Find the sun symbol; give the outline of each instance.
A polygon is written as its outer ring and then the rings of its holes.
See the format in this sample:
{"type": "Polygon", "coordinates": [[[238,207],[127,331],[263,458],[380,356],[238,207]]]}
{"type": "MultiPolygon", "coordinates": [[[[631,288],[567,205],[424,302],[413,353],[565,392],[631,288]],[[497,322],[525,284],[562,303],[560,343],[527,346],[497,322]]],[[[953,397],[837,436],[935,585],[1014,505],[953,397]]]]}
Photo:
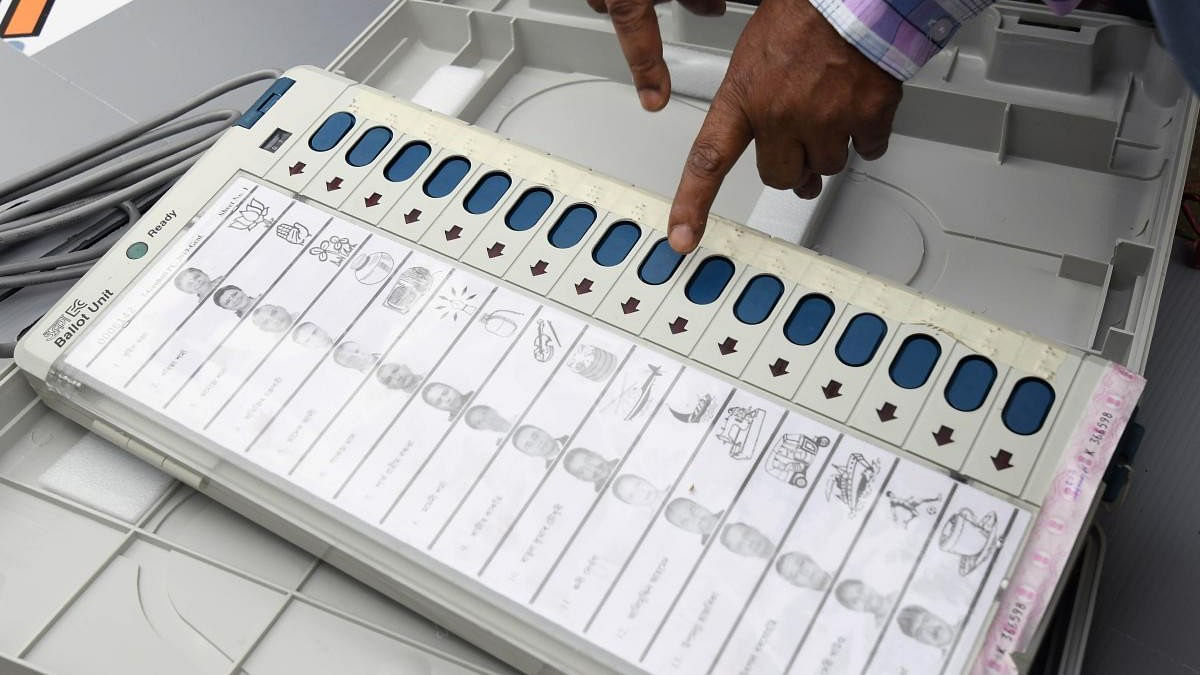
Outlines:
{"type": "Polygon", "coordinates": [[[460,288],[453,288],[439,295],[434,309],[442,312],[441,318],[457,322],[460,317],[468,317],[474,314],[477,308],[473,301],[477,296],[477,292],[469,292],[468,287],[464,286],[460,288]]]}

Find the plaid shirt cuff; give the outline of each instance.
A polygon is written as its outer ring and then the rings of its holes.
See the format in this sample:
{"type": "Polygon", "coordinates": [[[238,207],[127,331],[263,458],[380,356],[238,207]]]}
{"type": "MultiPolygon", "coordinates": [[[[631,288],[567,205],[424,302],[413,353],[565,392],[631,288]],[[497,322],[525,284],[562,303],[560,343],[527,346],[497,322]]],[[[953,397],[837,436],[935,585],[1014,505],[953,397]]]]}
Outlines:
{"type": "Polygon", "coordinates": [[[872,61],[902,81],[910,78],[952,38],[961,24],[993,4],[994,0],[809,0],[838,32],[872,61]]]}

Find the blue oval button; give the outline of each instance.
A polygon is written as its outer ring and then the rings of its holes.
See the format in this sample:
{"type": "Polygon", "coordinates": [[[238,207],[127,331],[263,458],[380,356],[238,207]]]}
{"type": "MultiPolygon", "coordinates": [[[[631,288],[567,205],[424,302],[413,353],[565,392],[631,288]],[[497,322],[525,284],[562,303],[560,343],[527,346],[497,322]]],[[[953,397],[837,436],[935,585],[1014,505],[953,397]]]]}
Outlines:
{"type": "Polygon", "coordinates": [[[553,202],[553,193],[543,188],[533,188],[523,193],[516,203],[509,211],[505,218],[506,226],[515,231],[524,231],[533,227],[547,211],[553,202]]]}
{"type": "Polygon", "coordinates": [[[439,198],[450,195],[470,170],[470,163],[467,159],[460,156],[454,156],[443,161],[426,181],[423,187],[424,192],[428,197],[439,198]]]}
{"type": "Polygon", "coordinates": [[[765,274],[760,274],[751,279],[744,289],[735,303],[733,310],[735,316],[739,321],[751,325],[762,323],[771,313],[782,296],[784,289],[783,283],[776,276],[765,274]]]}
{"type": "Polygon", "coordinates": [[[345,111],[335,113],[326,119],[311,137],[309,143],[311,149],[318,152],[328,151],[337,145],[353,127],[356,121],[353,115],[345,111]]]}
{"type": "Polygon", "coordinates": [[[473,214],[482,214],[494,208],[504,195],[511,184],[510,176],[502,172],[491,172],[484,176],[471,190],[464,201],[464,207],[467,212],[473,214]]]}
{"type": "Polygon", "coordinates": [[[393,135],[392,131],[386,127],[376,126],[364,133],[354,144],[346,155],[346,160],[349,165],[356,167],[362,167],[374,161],[392,139],[393,135]]]}
{"type": "Polygon", "coordinates": [[[991,361],[984,357],[972,354],[960,360],[948,381],[945,392],[945,399],[950,406],[959,411],[969,412],[979,409],[984,403],[997,377],[997,369],[991,361]]]}
{"type": "Polygon", "coordinates": [[[702,261],[697,267],[685,287],[685,297],[695,304],[702,305],[710,304],[719,298],[734,275],[735,268],[733,263],[728,259],[720,256],[712,256],[702,261]]]}
{"type": "Polygon", "coordinates": [[[835,348],[835,354],[842,363],[852,367],[859,367],[871,361],[887,333],[887,325],[879,316],[868,313],[861,313],[851,319],[847,325],[835,348]]]}
{"type": "Polygon", "coordinates": [[[905,339],[895,356],[889,369],[889,376],[896,385],[905,389],[916,389],[925,384],[937,363],[941,353],[940,343],[929,335],[915,334],[905,339]]]}
{"type": "Polygon", "coordinates": [[[416,173],[424,162],[431,154],[431,149],[429,145],[420,141],[415,141],[405,145],[386,167],[384,173],[385,178],[392,182],[401,182],[409,179],[416,173]]]}
{"type": "Polygon", "coordinates": [[[799,300],[784,326],[784,334],[790,342],[799,346],[806,346],[814,344],[821,336],[828,325],[834,313],[835,308],[834,304],[828,297],[818,294],[809,294],[799,300]]]}
{"type": "Polygon", "coordinates": [[[581,241],[596,219],[596,213],[593,208],[585,204],[576,204],[567,208],[560,216],[548,234],[548,241],[557,248],[563,249],[572,247],[581,241]]]}
{"type": "Polygon", "coordinates": [[[670,279],[679,266],[683,259],[683,255],[671,248],[666,237],[656,242],[641,264],[638,271],[639,278],[645,283],[651,285],[660,285],[670,279]]]}
{"type": "Polygon", "coordinates": [[[624,261],[639,241],[641,233],[640,227],[629,221],[620,221],[610,226],[603,235],[593,250],[592,256],[594,261],[601,266],[610,267],[615,266],[624,261]]]}
{"type": "Polygon", "coordinates": [[[1014,387],[1002,412],[1002,420],[1009,430],[1019,435],[1030,435],[1039,431],[1047,418],[1055,398],[1054,390],[1048,383],[1038,378],[1028,377],[1019,381],[1014,387]]]}

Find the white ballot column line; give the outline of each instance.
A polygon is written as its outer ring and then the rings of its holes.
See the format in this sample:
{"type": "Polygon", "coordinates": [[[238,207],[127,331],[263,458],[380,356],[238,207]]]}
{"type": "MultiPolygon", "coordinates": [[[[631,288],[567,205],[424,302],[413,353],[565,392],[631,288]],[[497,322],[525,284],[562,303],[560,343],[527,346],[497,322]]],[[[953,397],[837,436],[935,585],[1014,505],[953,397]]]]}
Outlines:
{"type": "Polygon", "coordinates": [[[766,449],[770,447],[775,440],[789,413],[785,410],[763,446],[759,449],[756,459],[738,487],[733,497],[720,511],[721,515],[713,529],[714,536],[709,536],[697,558],[691,566],[680,587],[652,633],[638,658],[639,662],[643,662],[661,633],[664,625],[671,616],[683,595],[688,588],[697,570],[705,559],[714,542],[718,539],[722,530],[729,519],[731,511],[736,507],[766,453],[766,449]]]}
{"type": "MultiPolygon", "coordinates": [[[[128,388],[162,352],[165,347],[170,344],[173,339],[178,337],[184,328],[196,315],[209,307],[207,300],[212,299],[215,303],[218,288],[214,286],[207,299],[199,303],[165,338],[153,352],[131,373],[123,384],[123,388],[128,388]]],[[[252,274],[256,271],[247,267],[243,264],[250,258],[262,247],[275,243],[269,236],[272,230],[268,226],[256,238],[252,246],[245,250],[229,268],[223,277],[226,282],[236,274],[252,274]]],[[[295,202],[289,202],[284,208],[281,218],[285,215],[295,206],[295,202]]],[[[237,323],[249,316],[249,310],[239,317],[237,323]]],[[[266,276],[273,276],[268,271],[266,276]]]]}
{"type": "MultiPolygon", "coordinates": [[[[185,379],[168,398],[163,405],[163,409],[170,408],[177,398],[192,382],[210,360],[225,346],[227,342],[243,324],[246,317],[242,317],[240,321],[217,342],[205,357],[200,360],[185,379]]],[[[249,316],[278,285],[305,255],[304,246],[300,246],[300,251],[259,297],[258,301],[245,315],[249,316]]],[[[326,230],[333,219],[329,218],[313,236],[312,240],[318,239],[326,230]]]]}
{"type": "Polygon", "coordinates": [[[644,347],[635,347],[622,368],[613,377],[620,382],[601,399],[575,434],[572,444],[601,452],[612,466],[606,481],[596,490],[581,490],[579,478],[567,472],[560,461],[560,470],[547,472],[518,519],[514,522],[480,574],[485,583],[520,602],[527,602],[546,580],[546,575],[560,563],[564,553],[605,497],[614,493],[616,482],[621,479],[629,455],[641,442],[649,425],[656,419],[684,371],[683,367],[644,347]]]}
{"type": "MultiPolygon", "coordinates": [[[[351,436],[356,440],[361,436],[367,439],[367,447],[359,452],[358,456],[344,476],[337,484],[329,499],[349,511],[355,510],[340,502],[344,492],[360,473],[366,463],[378,458],[375,453],[382,441],[404,415],[444,358],[450,353],[470,324],[465,324],[457,328],[438,321],[431,308],[432,301],[455,277],[456,271],[450,269],[428,298],[411,324],[419,328],[408,332],[399,340],[385,359],[410,366],[414,357],[427,358],[427,352],[422,346],[436,340],[448,345],[448,349],[433,358],[429,368],[423,368],[419,364],[411,370],[415,373],[422,373],[401,405],[383,419],[387,420],[376,434],[369,430],[375,423],[373,418],[369,420],[367,432],[355,425],[342,436],[344,445],[349,445],[351,436]]],[[[494,287],[482,304],[486,306],[494,287]]]]}
{"type": "MultiPolygon", "coordinates": [[[[548,582],[554,577],[556,572],[585,526],[589,523],[598,506],[605,497],[603,492],[596,496],[581,520],[566,542],[528,600],[528,604],[532,605],[536,603],[545,589],[548,582]]],[[[667,389],[659,400],[654,409],[643,424],[626,451],[614,473],[619,474],[633,450],[639,446],[646,433],[663,408],[667,406],[667,401],[687,369],[682,367],[677,369],[676,373],[667,389]]]]}
{"type": "Polygon", "coordinates": [[[809,484],[799,505],[793,513],[779,540],[780,544],[772,557],[767,560],[746,601],[741,608],[722,641],[705,674],[712,675],[725,652],[730,640],[741,624],[749,608],[753,605],[766,578],[775,563],[776,557],[782,550],[784,542],[788,540],[796,524],[813,494],[824,478],[827,470],[845,435],[839,433],[822,463],[814,479],[809,484]]]}
{"type": "MultiPolygon", "coordinates": [[[[431,549],[435,546],[460,512],[464,504],[470,499],[486,473],[493,465],[500,454],[507,446],[516,430],[521,428],[533,407],[537,404],[566,361],[566,356],[573,351],[590,328],[585,324],[562,354],[548,376],[541,384],[537,392],[524,409],[492,453],[469,486],[461,499],[448,516],[427,547],[431,549]]],[[[546,470],[550,469],[563,453],[558,452],[546,470]]],[[[563,449],[564,452],[571,445],[569,436],[563,449]]]]}
{"type": "Polygon", "coordinates": [[[428,314],[418,320],[434,322],[430,328],[410,335],[403,348],[419,372],[426,372],[419,393],[409,400],[384,433],[372,443],[368,453],[336,499],[339,506],[370,523],[380,523],[407,480],[464,411],[484,375],[508,347],[525,320],[524,313],[499,324],[494,320],[497,314],[512,308],[512,294],[468,274],[456,272],[428,314]],[[448,302],[449,298],[465,299],[470,304],[466,316],[456,309],[464,306],[448,302]],[[497,325],[506,328],[497,332],[497,325]]]}
{"type": "MultiPolygon", "coordinates": [[[[807,639],[817,618],[826,604],[834,588],[834,584],[830,583],[823,593],[815,612],[807,623],[794,651],[783,672],[790,672],[795,661],[807,639]]],[[[881,500],[883,492],[882,488],[877,490],[872,500],[871,506],[851,542],[849,550],[852,553],[866,526],[881,500]]],[[[882,482],[884,486],[889,484],[894,471],[901,461],[896,457],[891,463],[887,474],[882,482]]],[[[840,579],[849,555],[846,555],[833,575],[834,582],[840,579]]]]}
{"type": "Polygon", "coordinates": [[[658,413],[625,460],[623,472],[641,479],[643,495],[632,499],[613,490],[605,493],[572,538],[570,547],[559,562],[555,575],[543,589],[539,601],[541,609],[551,618],[578,631],[585,630],[629,563],[646,540],[648,533],[667,504],[667,499],[679,489],[680,481],[713,432],[735,389],[731,386],[698,370],[685,369],[671,394],[672,401],[658,413]]]}
{"type": "Polygon", "coordinates": [[[791,410],[775,435],[763,449],[738,498],[726,509],[725,525],[713,535],[719,544],[707,549],[664,618],[642,661],[651,672],[702,673],[714,664],[732,627],[738,622],[754,599],[768,570],[790,534],[813,493],[820,490],[824,470],[843,438],[839,432],[791,410]]]}
{"type": "MultiPolygon", "coordinates": [[[[459,410],[454,414],[449,426],[430,450],[425,455],[410,474],[389,508],[385,512],[378,522],[382,525],[386,523],[435,456],[444,441],[453,431],[463,416],[463,409],[469,404],[469,400],[462,403],[459,410]]],[[[491,362],[492,367],[487,370],[482,380],[475,385],[476,390],[484,388],[500,363],[504,361],[528,328],[536,319],[542,307],[530,301],[525,301],[533,305],[531,316],[524,322],[516,336],[509,340],[502,350],[491,362]]],[[[494,302],[501,297],[507,297],[511,300],[516,298],[525,299],[507,290],[496,289],[490,301],[494,302]]],[[[465,368],[466,360],[443,360],[438,366],[448,365],[455,368],[465,368]]],[[[470,351],[479,351],[477,347],[470,351]]],[[[464,335],[472,329],[468,328],[464,335]]],[[[468,343],[468,348],[474,347],[468,343]]],[[[476,373],[478,368],[472,368],[476,373]]],[[[476,322],[475,326],[482,325],[476,322]]],[[[480,314],[481,308],[476,314],[480,314]]]]}
{"type": "MultiPolygon", "coordinates": [[[[238,387],[208,424],[206,432],[235,452],[244,452],[251,460],[275,473],[281,472],[279,464],[290,459],[290,453],[275,446],[271,452],[256,444],[262,433],[280,413],[287,413],[286,403],[330,354],[334,348],[332,335],[341,335],[344,327],[370,298],[358,296],[361,288],[355,281],[348,264],[336,265],[321,266],[321,271],[333,269],[332,279],[324,283],[316,273],[305,275],[298,283],[305,287],[305,309],[295,318],[288,319],[298,327],[309,324],[319,326],[323,339],[301,341],[300,334],[290,331],[279,335],[266,357],[238,387]],[[314,281],[320,285],[318,291],[314,287],[314,281]]],[[[280,301],[286,301],[291,292],[284,292],[280,301]]],[[[370,244],[369,237],[361,245],[370,244]]],[[[353,251],[363,250],[359,245],[353,251]]]]}
{"type": "MultiPolygon", "coordinates": [[[[211,304],[201,324],[192,328],[201,332],[212,329],[221,317],[237,312],[250,315],[250,321],[241,321],[226,338],[221,349],[213,350],[168,409],[174,419],[198,431],[207,431],[213,420],[235,400],[252,406],[259,397],[264,404],[271,395],[281,396],[286,390],[285,381],[318,356],[314,344],[288,352],[300,342],[298,330],[307,324],[310,313],[342,268],[320,260],[308,246],[318,238],[305,233],[316,231],[328,240],[363,234],[350,225],[310,207],[295,209],[286,232],[289,238],[277,237],[275,246],[298,247],[305,252],[294,263],[271,279],[268,289],[256,290],[262,280],[251,279],[249,284],[240,281],[234,287],[243,291],[239,303],[250,301],[252,308],[224,309],[211,304]],[[269,390],[254,389],[254,384],[264,384],[258,376],[283,373],[278,383],[269,378],[269,390]],[[252,388],[249,402],[243,389],[252,388]]],[[[251,421],[254,411],[240,419],[228,420],[218,428],[214,440],[228,440],[236,453],[241,424],[251,421]]],[[[247,264],[263,271],[268,266],[247,264]]]]}
{"type": "MultiPolygon", "coordinates": [[[[664,497],[656,512],[642,532],[630,553],[627,557],[590,617],[584,628],[585,633],[589,631],[610,597],[613,590],[621,580],[629,564],[633,559],[644,542],[654,524],[662,515],[668,501],[664,497]]],[[[680,482],[711,435],[718,421],[728,406],[730,401],[737,392],[732,389],[726,396],[718,410],[717,415],[713,417],[700,441],[672,484],[668,494],[673,494],[678,489],[680,482]]]]}
{"type": "Polygon", "coordinates": [[[743,389],[736,389],[717,417],[717,427],[687,464],[673,487],[661,517],[652,522],[632,558],[626,562],[602,609],[592,623],[590,634],[594,639],[636,662],[680,590],[694,572],[696,564],[708,554],[711,545],[719,541],[731,502],[735,501],[755,465],[753,461],[772,439],[787,414],[783,408],[743,389]]]}
{"type": "MultiPolygon", "coordinates": [[[[323,412],[338,403],[335,393],[335,388],[329,377],[322,377],[318,374],[328,370],[345,371],[345,367],[337,364],[337,351],[359,323],[375,306],[380,296],[397,272],[395,268],[361,306],[357,312],[333,339],[331,346],[289,394],[250,443],[260,458],[266,450],[276,449],[275,453],[266,452],[270,459],[268,469],[285,476],[298,460],[294,458],[296,441],[306,430],[297,425],[286,430],[279,427],[284,419],[297,419],[303,425],[313,418],[327,413],[323,412]]],[[[364,251],[368,242],[364,241],[356,251],[364,251]]],[[[345,306],[354,307],[348,297],[345,306]]],[[[343,393],[343,402],[349,394],[343,393]]],[[[307,447],[307,443],[301,440],[301,445],[307,447]]]]}
{"type": "MultiPolygon", "coordinates": [[[[191,265],[199,274],[183,270],[170,279],[170,284],[163,278],[161,289],[171,285],[171,292],[164,293],[156,291],[139,311],[138,321],[123,325],[120,334],[106,344],[105,356],[87,367],[95,376],[103,379],[122,391],[156,359],[168,343],[197,315],[205,312],[223,280],[242,269],[241,263],[266,240],[269,230],[265,230],[260,234],[239,237],[241,241],[218,247],[204,249],[191,265]],[[189,288],[195,276],[196,289],[189,288]]],[[[272,205],[286,210],[286,202],[272,205]]],[[[228,232],[231,228],[225,227],[220,232],[228,232]]]]}
{"type": "MultiPolygon", "coordinates": [[[[556,468],[561,464],[564,453],[560,453],[549,468],[540,478],[511,520],[475,574],[477,577],[482,575],[495,557],[496,553],[501,549],[514,529],[521,520],[529,506],[534,500],[545,485],[556,468]]],[[[584,416],[572,431],[569,437],[568,445],[572,444],[580,432],[592,417],[597,407],[609,392],[618,375],[626,367],[636,347],[631,344],[616,369],[606,382],[604,386],[584,416]]],[[[605,486],[611,481],[615,473],[615,469],[606,481],[605,486]]],[[[602,487],[599,491],[604,492],[602,487]]]]}
{"type": "Polygon", "coordinates": [[[885,506],[870,513],[859,537],[832,585],[835,602],[826,603],[816,617],[790,672],[807,673],[831,661],[847,672],[860,672],[922,555],[926,550],[931,537],[958,485],[946,475],[908,461],[900,461],[887,483],[880,487],[885,506]],[[907,518],[905,504],[918,498],[923,504],[912,518],[907,518]]]}
{"type": "MultiPolygon", "coordinates": [[[[363,422],[360,411],[354,406],[361,401],[368,384],[373,382],[372,378],[377,377],[382,367],[390,362],[389,357],[395,355],[396,350],[417,322],[417,318],[424,313],[425,309],[450,275],[446,274],[432,292],[426,295],[417,311],[405,314],[399,330],[391,341],[381,352],[379,357],[368,373],[363,376],[354,390],[324,425],[287,474],[293,477],[310,457],[315,460],[331,461],[329,457],[324,457],[320,451],[329,445],[328,441],[332,430],[343,423],[360,427],[363,422]],[[356,415],[360,417],[349,421],[347,418],[356,415]]],[[[419,262],[423,267],[433,261],[420,254],[414,254],[396,268],[398,272],[406,267],[411,268],[419,262]],[[421,256],[422,260],[412,262],[417,256],[421,256]]],[[[322,498],[328,498],[327,494],[314,489],[322,498]]],[[[396,278],[390,277],[387,284],[396,278]]],[[[315,462],[307,462],[311,466],[315,462]]]]}
{"type": "MultiPolygon", "coordinates": [[[[137,296],[127,291],[122,296],[122,303],[104,313],[99,327],[94,331],[97,335],[112,334],[109,338],[98,344],[91,340],[85,348],[72,350],[68,360],[75,363],[83,361],[83,370],[92,370],[96,360],[114,345],[123,341],[124,331],[132,325],[151,327],[161,325],[158,319],[138,320],[148,308],[153,308],[160,293],[171,284],[170,280],[178,270],[197,256],[222,228],[260,188],[244,179],[239,179],[244,185],[236,182],[195,218],[196,226],[185,225],[141,277],[133,290],[141,290],[140,286],[153,275],[160,275],[148,295],[137,296]],[[244,191],[223,214],[214,216],[211,209],[224,198],[240,189],[244,191]],[[111,324],[120,324],[115,328],[110,329],[111,324]],[[129,307],[140,302],[135,308],[129,307]]],[[[200,301],[205,302],[216,287],[201,295],[200,301]]]]}
{"type": "MultiPolygon", "coordinates": [[[[280,346],[284,344],[287,334],[280,335],[264,358],[251,370],[234,391],[221,405],[204,425],[203,430],[208,431],[216,421],[224,415],[232,403],[240,398],[244,393],[247,386],[261,374],[270,375],[263,372],[265,366],[270,362],[280,346]]],[[[321,285],[312,298],[306,301],[305,308],[294,321],[297,325],[309,317],[310,313],[328,290],[350,266],[342,265],[321,285]]],[[[243,442],[242,452],[248,451],[248,447],[243,442]]]]}
{"type": "MultiPolygon", "coordinates": [[[[457,503],[456,494],[462,485],[463,472],[470,471],[477,458],[472,454],[474,438],[478,437],[464,422],[465,413],[459,413],[439,440],[413,472],[381,522],[389,533],[414,546],[427,548],[434,533],[445,522],[445,496],[457,503]]],[[[502,370],[510,370],[508,360],[514,348],[527,334],[544,308],[537,304],[530,318],[496,361],[477,388],[477,392],[484,392],[502,370]]],[[[463,408],[468,408],[479,397],[477,393],[463,408]]]]}
{"type": "MultiPolygon", "coordinates": [[[[880,643],[891,625],[901,604],[899,600],[903,599],[908,590],[913,578],[917,571],[921,560],[925,557],[931,543],[936,536],[948,510],[944,506],[926,537],[916,562],[909,571],[897,599],[889,612],[882,631],[875,641],[863,667],[860,673],[866,673],[876,656],[880,643]]],[[[958,483],[953,483],[950,488],[950,492],[944,504],[950,504],[958,487],[958,483]]]]}

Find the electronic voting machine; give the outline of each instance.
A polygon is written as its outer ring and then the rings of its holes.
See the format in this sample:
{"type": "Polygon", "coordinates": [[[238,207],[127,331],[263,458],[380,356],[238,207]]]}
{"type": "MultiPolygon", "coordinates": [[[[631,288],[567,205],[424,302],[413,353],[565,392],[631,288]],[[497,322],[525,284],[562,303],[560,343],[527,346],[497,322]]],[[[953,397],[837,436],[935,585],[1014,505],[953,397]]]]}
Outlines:
{"type": "Polygon", "coordinates": [[[665,244],[666,200],[315,68],[296,68],[283,76],[21,341],[16,359],[50,406],[411,605],[527,672],[634,673],[1007,673],[1046,611],[1143,382],[1107,360],[1012,330],[755,231],[713,217],[700,249],[682,257],[665,244]]]}

